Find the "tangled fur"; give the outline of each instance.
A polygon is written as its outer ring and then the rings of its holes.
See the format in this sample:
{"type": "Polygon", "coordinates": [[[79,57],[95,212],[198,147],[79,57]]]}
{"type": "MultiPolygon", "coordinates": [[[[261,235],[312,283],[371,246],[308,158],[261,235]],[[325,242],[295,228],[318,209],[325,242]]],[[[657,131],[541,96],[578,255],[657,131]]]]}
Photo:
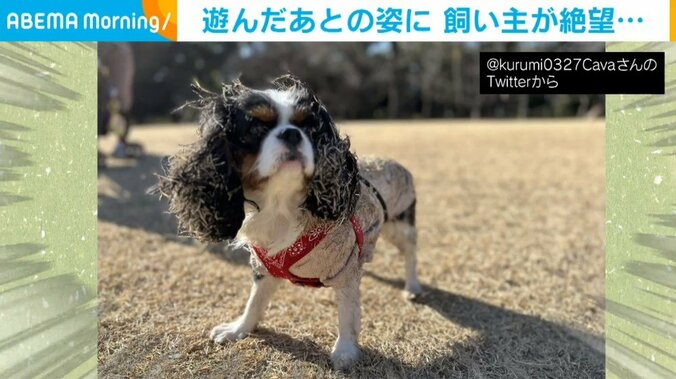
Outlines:
{"type": "Polygon", "coordinates": [[[292,75],[285,75],[274,80],[273,84],[278,90],[287,91],[297,91],[305,93],[307,97],[307,106],[312,114],[316,115],[316,126],[308,130],[308,134],[313,143],[314,152],[317,159],[314,176],[308,187],[308,194],[303,208],[309,210],[317,218],[327,221],[343,221],[353,214],[360,192],[357,158],[350,150],[350,142],[348,137],[341,137],[337,128],[324,105],[320,101],[310,87],[292,75]]]}
{"type": "Polygon", "coordinates": [[[200,139],[169,159],[166,175],[159,178],[159,192],[170,199],[170,211],[178,217],[180,229],[201,240],[216,241],[237,237],[238,241],[248,243],[256,253],[251,255],[254,283],[244,314],[235,321],[219,324],[211,330],[210,338],[217,343],[242,338],[252,331],[261,319],[274,292],[284,278],[316,287],[326,286],[335,288],[339,314],[338,335],[331,356],[335,369],[349,368],[360,357],[358,338],[361,320],[359,285],[363,263],[371,260],[373,249],[380,234],[396,245],[405,257],[405,290],[409,297],[421,292],[416,273],[416,232],[413,214],[415,210],[415,191],[411,174],[401,164],[388,160],[363,161],[361,169],[346,137],[341,137],[327,110],[310,88],[295,77],[285,76],[272,82],[276,89],[259,91],[248,89],[238,82],[226,85],[220,95],[195,87],[200,99],[188,104],[200,110],[200,139]],[[246,200],[258,205],[245,216],[244,205],[246,200]],[[386,220],[386,210],[392,212],[394,219],[386,220]]]}
{"type": "Polygon", "coordinates": [[[204,241],[218,241],[233,238],[241,226],[244,215],[242,187],[238,175],[233,172],[233,166],[227,162],[231,160],[227,143],[217,132],[212,131],[203,139],[187,147],[182,151],[168,159],[165,176],[159,176],[159,189],[161,194],[169,199],[169,211],[177,217],[180,232],[204,241]]]}
{"type": "Polygon", "coordinates": [[[158,184],[154,191],[169,199],[169,212],[177,217],[180,234],[191,236],[201,241],[217,242],[233,238],[241,227],[244,216],[244,198],[241,181],[235,165],[230,146],[226,136],[229,123],[228,115],[233,105],[225,99],[233,99],[233,95],[241,91],[241,85],[237,82],[224,87],[222,96],[206,90],[195,84],[192,89],[199,95],[198,99],[185,105],[200,110],[200,126],[198,132],[201,138],[192,144],[185,147],[178,153],[169,157],[164,167],[165,175],[158,175],[158,184]]]}
{"type": "MultiPolygon", "coordinates": [[[[180,233],[205,241],[217,242],[234,238],[240,228],[245,217],[241,167],[243,156],[247,153],[253,153],[258,147],[256,142],[251,141],[252,129],[254,134],[263,135],[267,131],[254,125],[244,134],[241,125],[251,121],[245,110],[245,97],[253,91],[238,81],[223,85],[221,94],[208,91],[195,84],[192,88],[199,98],[184,105],[200,110],[199,140],[168,159],[164,175],[158,175],[158,184],[153,190],[170,200],[169,211],[177,217],[180,233]]],[[[324,221],[344,221],[354,212],[360,192],[357,158],[350,151],[350,143],[348,137],[341,137],[327,110],[307,85],[291,75],[285,75],[272,82],[276,89],[298,93],[299,101],[311,115],[305,130],[311,140],[316,159],[314,173],[307,187],[307,195],[302,208],[310,212],[312,216],[324,221]]]]}

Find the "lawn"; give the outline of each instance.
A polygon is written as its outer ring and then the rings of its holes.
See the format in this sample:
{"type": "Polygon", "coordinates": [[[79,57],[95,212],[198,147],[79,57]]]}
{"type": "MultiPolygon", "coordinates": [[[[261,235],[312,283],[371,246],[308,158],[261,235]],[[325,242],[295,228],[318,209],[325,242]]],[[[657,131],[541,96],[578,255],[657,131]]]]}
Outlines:
{"type": "MultiPolygon", "coordinates": [[[[252,279],[246,251],[231,251],[220,245],[208,246],[176,236],[175,221],[165,211],[166,204],[143,193],[153,182],[161,158],[195,137],[194,125],[155,125],[134,129],[131,139],[145,145],[147,155],[136,161],[112,160],[99,173],[99,375],[103,377],[373,377],[572,378],[603,377],[604,287],[604,121],[571,120],[493,121],[472,122],[445,120],[417,122],[352,122],[342,125],[358,155],[377,155],[395,158],[413,171],[418,194],[419,274],[426,291],[417,302],[407,302],[401,295],[404,261],[392,246],[379,242],[373,262],[367,265],[362,283],[362,360],[348,373],[333,372],[328,356],[337,332],[337,312],[332,290],[285,286],[277,293],[259,329],[247,339],[219,346],[207,339],[212,326],[239,316],[246,302],[252,279]]],[[[110,141],[102,141],[102,149],[110,149],[110,141]]]]}

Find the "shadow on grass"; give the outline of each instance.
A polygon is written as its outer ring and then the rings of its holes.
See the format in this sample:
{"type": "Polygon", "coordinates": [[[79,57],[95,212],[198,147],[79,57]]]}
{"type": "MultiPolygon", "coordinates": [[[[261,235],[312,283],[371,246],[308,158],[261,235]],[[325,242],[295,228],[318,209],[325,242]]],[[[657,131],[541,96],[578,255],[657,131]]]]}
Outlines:
{"type": "Polygon", "coordinates": [[[350,377],[382,378],[384,373],[388,373],[387,377],[409,377],[417,371],[421,375],[430,374],[426,367],[415,367],[406,365],[399,360],[384,356],[381,352],[368,348],[361,347],[362,354],[359,361],[355,367],[348,371],[336,372],[331,368],[330,353],[326,346],[320,345],[309,338],[297,339],[287,334],[264,328],[259,328],[250,336],[257,339],[267,346],[290,355],[295,360],[313,364],[326,374],[335,373],[350,377]]]}
{"type": "MultiPolygon", "coordinates": [[[[448,341],[448,350],[442,354],[418,351],[420,364],[411,364],[369,348],[362,348],[362,357],[357,365],[349,371],[339,374],[349,377],[400,377],[508,378],[604,378],[604,357],[602,339],[537,317],[518,313],[441,289],[424,286],[424,292],[415,302],[436,311],[451,324],[478,332],[476,336],[463,341],[448,341]]],[[[329,353],[326,348],[308,339],[296,339],[286,334],[267,329],[260,329],[253,336],[274,349],[290,354],[295,359],[311,363],[326,371],[331,372],[329,353]]],[[[403,288],[403,281],[383,277],[366,271],[365,275],[390,286],[403,288]]],[[[412,339],[401,344],[416,344],[412,339]]]]}
{"type": "MultiPolygon", "coordinates": [[[[450,322],[461,327],[473,329],[479,333],[478,338],[466,342],[458,343],[450,341],[449,356],[437,357],[431,367],[445,366],[453,370],[453,374],[464,374],[471,377],[543,377],[566,378],[604,377],[603,339],[533,316],[519,313],[441,289],[423,285],[424,292],[415,302],[432,309],[450,322]],[[439,365],[439,360],[445,361],[445,365],[439,365]]],[[[382,283],[403,289],[404,284],[402,280],[390,279],[368,272],[365,274],[382,283]]]]}
{"type": "MultiPolygon", "coordinates": [[[[148,195],[145,191],[156,183],[155,173],[164,173],[161,166],[164,156],[152,155],[144,155],[136,159],[107,159],[106,167],[99,168],[98,181],[98,219],[118,225],[159,235],[172,242],[193,246],[198,243],[192,238],[179,236],[175,217],[167,212],[168,208],[168,203],[166,199],[161,199],[156,195],[148,195]]],[[[244,250],[231,250],[226,243],[211,243],[205,248],[208,252],[221,259],[236,265],[248,265],[249,253],[244,250]]]]}

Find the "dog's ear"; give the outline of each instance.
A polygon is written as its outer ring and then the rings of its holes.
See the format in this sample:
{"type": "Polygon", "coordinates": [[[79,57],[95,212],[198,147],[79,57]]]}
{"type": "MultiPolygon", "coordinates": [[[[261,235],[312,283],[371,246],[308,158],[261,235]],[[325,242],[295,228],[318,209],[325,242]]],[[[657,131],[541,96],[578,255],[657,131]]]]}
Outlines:
{"type": "Polygon", "coordinates": [[[326,220],[341,221],[351,216],[354,211],[360,194],[359,173],[356,156],[350,151],[350,142],[347,137],[341,138],[335,125],[323,105],[319,104],[319,130],[321,131],[313,141],[315,157],[315,169],[314,174],[308,186],[308,194],[303,208],[308,210],[316,217],[326,220]]]}
{"type": "Polygon", "coordinates": [[[244,218],[244,198],[239,169],[235,164],[232,152],[232,146],[228,138],[231,131],[235,107],[235,97],[243,87],[236,81],[231,85],[224,86],[223,94],[218,94],[207,91],[196,85],[192,87],[200,97],[187,105],[200,110],[200,139],[169,158],[165,167],[165,176],[158,175],[159,181],[157,188],[161,195],[169,199],[169,211],[177,217],[180,231],[200,240],[216,242],[234,238],[241,226],[244,218]]]}

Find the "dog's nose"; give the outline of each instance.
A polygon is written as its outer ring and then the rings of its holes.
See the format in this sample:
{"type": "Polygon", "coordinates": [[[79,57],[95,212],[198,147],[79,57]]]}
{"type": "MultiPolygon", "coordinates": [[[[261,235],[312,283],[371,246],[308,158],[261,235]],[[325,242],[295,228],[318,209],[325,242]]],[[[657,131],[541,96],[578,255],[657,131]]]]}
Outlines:
{"type": "Polygon", "coordinates": [[[284,142],[289,148],[296,148],[300,143],[302,139],[301,133],[298,129],[292,128],[287,128],[278,135],[278,138],[284,142]]]}

